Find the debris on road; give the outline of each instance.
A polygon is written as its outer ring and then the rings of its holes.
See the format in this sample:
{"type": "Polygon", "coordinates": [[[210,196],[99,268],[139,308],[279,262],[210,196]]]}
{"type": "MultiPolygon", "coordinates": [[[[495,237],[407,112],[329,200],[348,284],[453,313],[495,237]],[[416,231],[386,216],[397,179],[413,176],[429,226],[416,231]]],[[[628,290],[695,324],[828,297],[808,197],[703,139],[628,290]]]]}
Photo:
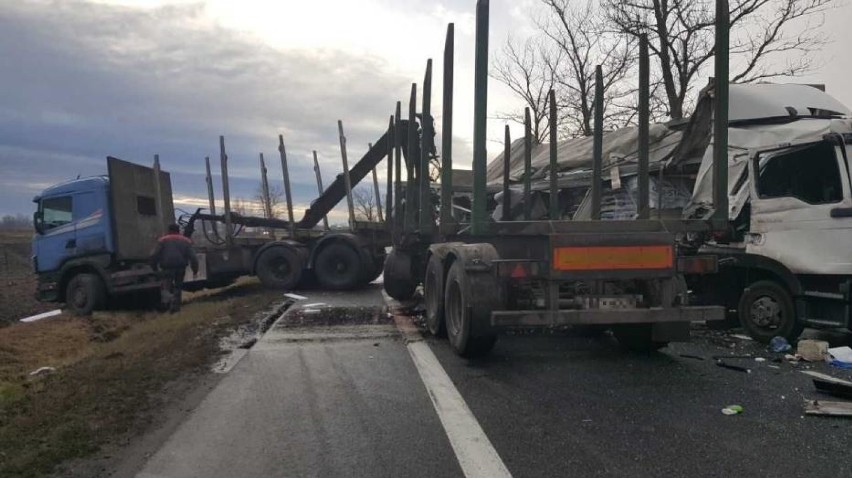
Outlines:
{"type": "Polygon", "coordinates": [[[729,337],[736,338],[742,340],[749,341],[753,341],[753,339],[749,336],[741,334],[733,334],[729,337]]]}
{"type": "Polygon", "coordinates": [[[43,366],[29,373],[29,376],[37,376],[49,374],[53,373],[57,370],[56,369],[55,367],[47,366],[43,366]]]}
{"type": "Polygon", "coordinates": [[[745,367],[729,364],[721,360],[717,360],[716,363],[717,366],[728,369],[746,373],[751,373],[751,370],[745,367]]]}
{"type": "Polygon", "coordinates": [[[721,410],[721,412],[725,415],[735,415],[743,413],[744,409],[742,406],[738,405],[729,405],[721,410]]]}
{"type": "Polygon", "coordinates": [[[704,357],[699,356],[695,355],[687,354],[679,354],[680,357],[693,359],[698,360],[705,360],[704,357]]]}
{"type": "Polygon", "coordinates": [[[771,339],[769,346],[771,351],[777,353],[788,352],[793,348],[784,337],[776,336],[771,339]]]}
{"type": "Polygon", "coordinates": [[[807,361],[813,362],[824,361],[828,353],[829,343],[821,340],[817,340],[805,339],[798,342],[796,355],[807,361]]]}
{"type": "Polygon", "coordinates": [[[821,392],[826,393],[840,397],[848,398],[852,399],[852,382],[851,382],[817,372],[811,371],[803,371],[803,373],[813,378],[813,381],[816,389],[821,392]]]}
{"type": "Polygon", "coordinates": [[[290,298],[294,300],[307,300],[307,297],[292,293],[285,293],[284,296],[290,298]]]}
{"type": "Polygon", "coordinates": [[[848,346],[841,347],[838,347],[827,349],[830,359],[829,363],[833,366],[840,368],[852,369],[852,349],[848,346]]]}
{"type": "Polygon", "coordinates": [[[323,302],[320,302],[316,303],[306,304],[302,307],[304,308],[323,307],[327,306],[327,304],[323,302]]]}
{"type": "Polygon", "coordinates": [[[753,359],[757,362],[765,362],[766,360],[766,358],[760,357],[756,357],[753,359]]]}
{"type": "Polygon", "coordinates": [[[54,310],[35,315],[20,319],[20,322],[28,323],[56,316],[61,315],[62,312],[59,308],[54,310]]]}
{"type": "Polygon", "coordinates": [[[805,400],[805,414],[812,415],[837,416],[840,417],[852,417],[852,402],[823,401],[819,400],[805,400]]]}

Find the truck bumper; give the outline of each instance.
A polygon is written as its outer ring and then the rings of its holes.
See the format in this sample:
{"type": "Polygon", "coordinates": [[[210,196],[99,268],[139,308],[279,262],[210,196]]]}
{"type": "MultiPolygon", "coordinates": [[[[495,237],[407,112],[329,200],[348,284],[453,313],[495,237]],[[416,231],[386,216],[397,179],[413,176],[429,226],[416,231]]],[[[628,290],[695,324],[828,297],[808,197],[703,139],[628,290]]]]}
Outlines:
{"type": "Polygon", "coordinates": [[[556,311],[542,310],[495,311],[491,312],[491,326],[495,328],[528,327],[541,327],[565,325],[578,325],[582,324],[597,325],[685,322],[723,320],[725,316],[725,308],[718,306],[684,306],[686,307],[608,309],[560,310],[556,311]]]}

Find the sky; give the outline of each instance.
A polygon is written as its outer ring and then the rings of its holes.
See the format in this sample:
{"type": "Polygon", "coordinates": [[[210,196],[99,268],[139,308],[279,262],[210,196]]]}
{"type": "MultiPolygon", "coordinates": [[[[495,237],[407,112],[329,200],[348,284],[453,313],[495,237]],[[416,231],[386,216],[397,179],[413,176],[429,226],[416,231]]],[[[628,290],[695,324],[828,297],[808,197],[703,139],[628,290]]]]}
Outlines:
{"type": "MultiPolygon", "coordinates": [[[[258,153],[264,153],[272,183],[282,184],[277,135],[282,134],[286,144],[297,219],[317,193],[310,151],[317,150],[325,184],[342,171],[336,121],[343,120],[351,165],[384,132],[397,100],[407,100],[412,82],[422,83],[427,58],[434,58],[433,109],[440,143],[441,61],[447,22],[455,22],[456,50],[453,152],[457,167],[469,167],[472,148],[474,23],[475,0],[194,0],[0,0],[0,184],[0,214],[32,214],[32,197],[51,184],[81,176],[105,174],[107,155],[147,165],[159,154],[163,169],[171,173],[176,206],[187,209],[207,205],[203,158],[208,155],[218,172],[218,135],[225,135],[232,197],[252,198],[260,180],[258,153]]],[[[825,28],[835,41],[817,54],[820,70],[800,81],[825,83],[830,94],[852,106],[852,90],[847,86],[852,70],[844,46],[852,44],[852,11],[847,4],[826,18],[825,28]]],[[[539,3],[534,0],[491,0],[490,56],[492,60],[509,33],[520,40],[536,31],[530,16],[539,3]]],[[[489,158],[501,151],[503,121],[493,118],[500,112],[520,110],[524,105],[492,78],[489,82],[489,158]]],[[[345,208],[341,206],[331,216],[333,223],[345,221],[345,208]]],[[[379,175],[384,185],[384,163],[379,175]]]]}

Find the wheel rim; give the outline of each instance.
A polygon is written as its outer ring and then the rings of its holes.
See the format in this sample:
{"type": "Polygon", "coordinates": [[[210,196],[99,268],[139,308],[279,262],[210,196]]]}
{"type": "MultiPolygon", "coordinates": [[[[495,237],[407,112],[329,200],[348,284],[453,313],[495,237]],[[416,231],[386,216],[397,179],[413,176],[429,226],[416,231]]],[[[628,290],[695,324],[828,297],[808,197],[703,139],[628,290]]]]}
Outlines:
{"type": "Polygon", "coordinates": [[[282,257],[278,257],[271,261],[270,265],[271,267],[271,271],[274,277],[280,280],[284,280],[288,278],[292,273],[292,269],[289,262],[286,258],[282,257]]]}
{"type": "Polygon", "coordinates": [[[783,316],[782,308],[776,299],[771,296],[766,295],[757,298],[752,304],[750,308],[750,316],[753,323],[759,327],[770,330],[778,328],[782,322],[783,316]]]}
{"type": "Polygon", "coordinates": [[[84,308],[86,305],[87,299],[85,291],[82,286],[78,285],[72,290],[72,303],[75,308],[84,308]]]}
{"type": "Polygon", "coordinates": [[[460,287],[457,281],[451,281],[447,287],[447,294],[445,308],[445,313],[447,320],[448,331],[453,335],[459,335],[462,328],[462,304],[460,287]]]}

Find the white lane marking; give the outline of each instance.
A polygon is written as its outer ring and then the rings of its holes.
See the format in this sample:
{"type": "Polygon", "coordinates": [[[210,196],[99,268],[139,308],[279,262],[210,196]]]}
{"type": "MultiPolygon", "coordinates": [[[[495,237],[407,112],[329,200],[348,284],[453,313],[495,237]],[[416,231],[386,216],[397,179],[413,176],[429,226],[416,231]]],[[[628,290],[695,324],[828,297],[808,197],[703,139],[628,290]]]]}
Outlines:
{"type": "Polygon", "coordinates": [[[416,331],[412,332],[413,324],[401,317],[395,316],[394,318],[401,333],[408,338],[407,347],[420,376],[428,392],[434,408],[439,417],[464,474],[468,478],[499,478],[512,476],[462,397],[428,345],[416,331]]]}

